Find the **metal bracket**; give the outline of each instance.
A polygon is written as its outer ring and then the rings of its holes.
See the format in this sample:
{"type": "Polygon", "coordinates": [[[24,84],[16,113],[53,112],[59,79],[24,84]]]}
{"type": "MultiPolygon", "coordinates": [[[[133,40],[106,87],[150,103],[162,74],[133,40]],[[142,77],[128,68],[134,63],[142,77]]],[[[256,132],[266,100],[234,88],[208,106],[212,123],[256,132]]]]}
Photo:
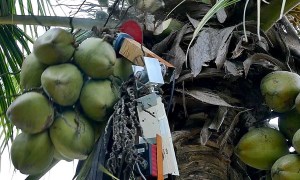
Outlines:
{"type": "Polygon", "coordinates": [[[147,109],[149,108],[157,105],[157,99],[156,101],[157,95],[154,93],[152,93],[141,97],[137,99],[138,107],[141,109],[147,109]]]}
{"type": "Polygon", "coordinates": [[[156,99],[157,105],[149,107],[150,108],[144,109],[138,106],[138,115],[142,129],[143,129],[143,134],[146,139],[151,138],[155,138],[157,134],[161,136],[162,138],[163,163],[163,175],[171,174],[174,175],[178,176],[179,172],[177,162],[173,145],[172,138],[171,134],[167,117],[165,111],[164,104],[163,104],[160,96],[156,95],[156,99]]]}

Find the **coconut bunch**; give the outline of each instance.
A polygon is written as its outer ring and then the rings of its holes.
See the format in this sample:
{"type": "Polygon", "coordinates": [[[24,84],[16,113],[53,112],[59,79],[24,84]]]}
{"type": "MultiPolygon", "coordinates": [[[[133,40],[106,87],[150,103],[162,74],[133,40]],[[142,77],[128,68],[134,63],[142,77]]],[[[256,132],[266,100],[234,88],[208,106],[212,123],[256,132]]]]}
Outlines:
{"type": "Polygon", "coordinates": [[[289,180],[300,179],[300,94],[300,76],[295,73],[284,71],[275,71],[265,76],[261,82],[261,92],[268,107],[278,114],[278,124],[279,130],[265,127],[255,128],[252,129],[241,138],[235,149],[235,153],[239,158],[242,161],[246,164],[254,168],[262,170],[270,170],[272,179],[282,179],[289,180]],[[289,149],[291,145],[296,151],[296,153],[290,154],[289,149]]]}
{"type": "Polygon", "coordinates": [[[87,39],[76,47],[73,35],[67,31],[59,28],[54,28],[49,30],[35,41],[33,48],[33,52],[24,60],[21,71],[20,83],[23,94],[15,99],[15,100],[9,107],[7,111],[7,116],[12,123],[22,131],[13,141],[11,149],[11,157],[14,167],[24,174],[34,175],[44,172],[50,166],[53,161],[61,160],[86,159],[93,147],[96,139],[98,137],[103,126],[111,114],[114,105],[118,99],[118,86],[113,79],[118,79],[125,80],[131,74],[131,68],[130,63],[123,59],[116,59],[116,54],[112,46],[107,42],[102,39],[93,37],[87,39]]]}

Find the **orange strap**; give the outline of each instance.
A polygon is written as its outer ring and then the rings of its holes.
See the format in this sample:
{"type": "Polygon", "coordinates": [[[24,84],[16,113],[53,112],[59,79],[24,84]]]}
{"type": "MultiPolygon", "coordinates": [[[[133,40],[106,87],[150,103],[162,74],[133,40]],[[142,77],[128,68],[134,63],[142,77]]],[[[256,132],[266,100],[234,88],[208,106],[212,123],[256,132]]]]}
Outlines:
{"type": "Polygon", "coordinates": [[[163,171],[163,159],[162,144],[162,138],[161,136],[157,134],[156,136],[157,150],[157,165],[158,173],[157,180],[164,180],[163,171]]]}

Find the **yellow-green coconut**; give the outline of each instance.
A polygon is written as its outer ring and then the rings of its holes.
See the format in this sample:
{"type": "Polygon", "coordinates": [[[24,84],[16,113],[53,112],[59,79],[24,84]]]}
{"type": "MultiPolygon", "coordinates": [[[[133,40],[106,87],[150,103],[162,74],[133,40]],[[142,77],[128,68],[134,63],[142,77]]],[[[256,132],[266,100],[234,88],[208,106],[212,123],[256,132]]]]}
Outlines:
{"type": "Polygon", "coordinates": [[[118,96],[117,92],[111,81],[107,80],[90,80],[84,84],[80,97],[80,104],[85,114],[91,119],[97,121],[103,121],[107,120],[103,117],[106,117],[112,108],[114,104],[117,100],[118,96]]]}
{"type": "Polygon", "coordinates": [[[54,117],[54,111],[52,103],[43,95],[39,93],[35,92],[28,92],[24,94],[16,98],[16,99],[9,107],[7,111],[7,116],[13,124],[24,132],[32,134],[41,132],[46,129],[52,124],[54,117]]]}
{"type": "Polygon", "coordinates": [[[235,154],[246,164],[257,169],[265,170],[269,170],[277,159],[289,153],[289,152],[285,137],[278,131],[274,129],[262,127],[263,128],[255,128],[251,130],[242,137],[237,145],[235,149],[235,154]]]}
{"type": "Polygon", "coordinates": [[[67,159],[86,159],[89,154],[92,150],[94,143],[94,132],[93,128],[85,117],[80,114],[70,110],[68,110],[59,115],[55,120],[53,124],[50,128],[50,136],[55,148],[59,153],[63,157],[67,159]]]}
{"type": "Polygon", "coordinates": [[[54,148],[47,131],[36,134],[32,134],[22,133],[17,136],[13,141],[11,148],[11,159],[14,167],[24,174],[36,174],[40,173],[47,168],[51,163],[53,159],[54,152],[54,148]]]}
{"type": "Polygon", "coordinates": [[[41,76],[43,72],[47,67],[48,66],[41,63],[40,63],[36,56],[32,53],[30,54],[29,54],[23,62],[20,75],[20,83],[21,89],[22,91],[26,91],[31,89],[33,88],[37,88],[41,86],[41,76]]]}
{"type": "Polygon", "coordinates": [[[99,38],[88,38],[81,43],[76,51],[74,56],[75,62],[84,72],[86,74],[92,78],[97,79],[101,79],[106,78],[113,74],[114,69],[114,65],[116,61],[116,54],[112,46],[104,40],[99,38]]]}
{"type": "Polygon", "coordinates": [[[270,108],[276,112],[286,112],[292,109],[294,105],[296,97],[299,94],[300,90],[300,77],[298,74],[286,71],[276,71],[267,75],[262,79],[260,87],[261,91],[266,103],[270,108]]]}
{"type": "Polygon", "coordinates": [[[75,65],[69,63],[65,63],[65,64],[56,65],[48,67],[42,74],[41,78],[42,86],[44,90],[51,99],[55,102],[62,106],[70,106],[74,104],[78,99],[80,94],[83,83],[83,78],[80,71],[79,70],[75,65]]]}
{"type": "Polygon", "coordinates": [[[289,154],[280,158],[276,161],[272,167],[271,172],[272,180],[299,180],[300,178],[300,156],[297,154],[289,154]]]}
{"type": "Polygon", "coordinates": [[[72,34],[69,32],[63,29],[59,28],[52,28],[42,35],[43,36],[38,37],[34,43],[33,48],[33,52],[41,63],[45,64],[50,65],[58,64],[68,62],[71,58],[72,57],[75,50],[74,44],[75,40],[72,34]]]}

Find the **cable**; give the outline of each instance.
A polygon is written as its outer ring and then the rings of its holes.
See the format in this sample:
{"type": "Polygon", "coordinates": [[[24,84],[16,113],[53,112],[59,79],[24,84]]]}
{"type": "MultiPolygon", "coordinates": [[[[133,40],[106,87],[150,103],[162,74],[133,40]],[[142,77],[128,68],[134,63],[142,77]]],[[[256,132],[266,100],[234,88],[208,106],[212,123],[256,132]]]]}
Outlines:
{"type": "Polygon", "coordinates": [[[109,20],[113,14],[115,10],[115,9],[120,2],[120,0],[116,0],[112,6],[112,10],[109,14],[109,16],[108,16],[104,25],[103,28],[105,28],[109,20]]]}
{"type": "Polygon", "coordinates": [[[69,22],[71,29],[70,33],[71,32],[73,35],[74,28],[73,21],[73,17],[69,17],[69,22]]]}
{"type": "Polygon", "coordinates": [[[141,171],[139,166],[137,162],[136,164],[137,168],[139,172],[139,173],[141,176],[143,180],[147,180],[146,179],[142,172],[141,171]]]}
{"type": "Polygon", "coordinates": [[[172,83],[171,95],[170,98],[167,109],[167,114],[168,116],[171,106],[172,102],[171,104],[174,95],[175,83],[175,74],[173,74],[172,83]]]}

